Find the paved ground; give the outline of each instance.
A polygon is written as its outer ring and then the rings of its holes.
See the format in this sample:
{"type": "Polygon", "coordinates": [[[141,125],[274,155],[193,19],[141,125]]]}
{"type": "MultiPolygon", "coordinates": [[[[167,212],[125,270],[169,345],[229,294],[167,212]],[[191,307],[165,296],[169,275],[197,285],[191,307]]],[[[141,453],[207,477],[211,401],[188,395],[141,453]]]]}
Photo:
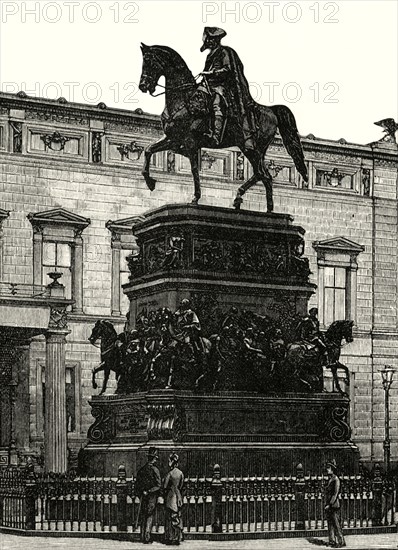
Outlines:
{"type": "MultiPolygon", "coordinates": [[[[19,549],[40,550],[67,550],[71,549],[98,550],[149,550],[161,550],[166,547],[158,542],[151,545],[144,545],[127,541],[118,541],[88,538],[61,538],[25,537],[0,533],[0,550],[15,550],[19,549]]],[[[285,539],[227,541],[214,542],[206,541],[186,541],[179,547],[183,550],[261,550],[304,550],[322,548],[327,548],[325,538],[283,538],[285,539]]],[[[347,549],[366,550],[398,549],[398,533],[393,534],[371,535],[352,535],[346,537],[347,549]]]]}

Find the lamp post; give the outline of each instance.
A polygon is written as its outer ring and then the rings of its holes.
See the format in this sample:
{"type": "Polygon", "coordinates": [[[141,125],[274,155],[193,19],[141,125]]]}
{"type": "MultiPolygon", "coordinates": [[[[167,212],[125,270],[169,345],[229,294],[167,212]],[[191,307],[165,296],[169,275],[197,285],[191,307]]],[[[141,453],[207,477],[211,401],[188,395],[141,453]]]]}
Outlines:
{"type": "Polygon", "coordinates": [[[385,471],[388,475],[390,468],[390,448],[389,425],[389,391],[392,383],[395,370],[390,366],[386,365],[384,369],[380,371],[382,378],[383,387],[385,392],[385,436],[383,444],[384,452],[384,457],[385,471]]]}

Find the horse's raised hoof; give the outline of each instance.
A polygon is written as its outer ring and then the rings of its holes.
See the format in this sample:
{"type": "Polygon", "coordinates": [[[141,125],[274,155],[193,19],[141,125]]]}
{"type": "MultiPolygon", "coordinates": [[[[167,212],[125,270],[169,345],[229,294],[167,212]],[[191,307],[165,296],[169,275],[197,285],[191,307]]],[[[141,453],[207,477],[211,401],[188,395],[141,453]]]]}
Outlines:
{"type": "Polygon", "coordinates": [[[239,195],[238,194],[235,198],[233,205],[236,210],[240,210],[240,208],[243,202],[243,198],[239,195]]]}
{"type": "Polygon", "coordinates": [[[156,179],[155,179],[148,175],[144,173],[143,174],[146,184],[150,191],[152,191],[155,189],[156,185],[156,179]]]}
{"type": "Polygon", "coordinates": [[[93,382],[92,385],[93,389],[97,389],[98,387],[97,383],[95,382],[93,382]]]}

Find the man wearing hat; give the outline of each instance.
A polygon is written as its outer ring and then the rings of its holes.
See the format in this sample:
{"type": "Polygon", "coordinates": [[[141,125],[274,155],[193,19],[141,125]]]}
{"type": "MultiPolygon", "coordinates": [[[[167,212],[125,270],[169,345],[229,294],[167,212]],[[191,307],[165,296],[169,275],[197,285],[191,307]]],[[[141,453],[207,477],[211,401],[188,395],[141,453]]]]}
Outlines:
{"type": "Polygon", "coordinates": [[[249,90],[249,85],[244,75],[243,66],[237,54],[232,48],[221,45],[221,40],[226,34],[225,30],[215,27],[205,27],[203,37],[203,44],[200,51],[210,50],[206,60],[204,71],[200,74],[205,77],[207,85],[212,95],[212,102],[214,119],[213,124],[213,131],[211,135],[211,143],[214,147],[219,146],[222,139],[226,114],[231,115],[237,120],[243,134],[242,144],[246,149],[255,148],[253,136],[256,132],[256,124],[253,112],[254,103],[249,90]]]}
{"type": "Polygon", "coordinates": [[[346,545],[338,516],[340,507],[340,480],[337,475],[337,465],[334,459],[326,464],[327,472],[329,478],[325,494],[325,509],[328,527],[329,537],[329,546],[336,548],[346,547],[346,545]]]}
{"type": "Polygon", "coordinates": [[[160,490],[161,490],[161,478],[159,470],[156,465],[158,458],[158,452],[155,447],[150,447],[148,451],[148,462],[137,472],[135,488],[137,494],[141,500],[139,516],[141,541],[146,544],[152,542],[151,536],[153,520],[153,516],[155,511],[160,490]]]}

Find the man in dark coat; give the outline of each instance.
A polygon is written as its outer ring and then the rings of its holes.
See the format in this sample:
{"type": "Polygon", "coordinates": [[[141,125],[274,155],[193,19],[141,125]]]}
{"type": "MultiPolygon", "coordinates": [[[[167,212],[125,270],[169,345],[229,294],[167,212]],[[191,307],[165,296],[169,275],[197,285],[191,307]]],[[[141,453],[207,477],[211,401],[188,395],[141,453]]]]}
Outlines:
{"type": "Polygon", "coordinates": [[[309,310],[309,314],[299,323],[298,332],[298,339],[306,343],[310,350],[313,346],[317,346],[322,353],[326,353],[326,346],[324,340],[323,334],[320,330],[320,324],[318,318],[318,310],[315,306],[309,310]]]}
{"type": "Polygon", "coordinates": [[[153,516],[155,511],[160,490],[161,490],[161,478],[159,470],[156,465],[158,458],[158,452],[154,447],[150,447],[148,453],[148,462],[137,472],[136,483],[136,493],[141,500],[140,511],[140,528],[141,540],[144,544],[152,542],[151,535],[153,520],[153,516]]]}
{"type": "Polygon", "coordinates": [[[327,471],[329,479],[325,494],[325,509],[329,534],[329,546],[336,548],[346,547],[346,545],[343,533],[341,528],[339,519],[340,499],[340,481],[337,475],[337,466],[334,459],[326,464],[327,471]]]}
{"type": "Polygon", "coordinates": [[[238,55],[232,48],[221,45],[221,40],[226,34],[225,30],[215,27],[205,27],[203,37],[203,44],[200,51],[210,50],[206,60],[204,70],[201,74],[205,77],[207,85],[212,96],[213,113],[214,117],[212,139],[212,146],[220,145],[223,133],[225,118],[228,114],[236,119],[242,131],[244,145],[246,149],[255,147],[253,136],[256,132],[256,124],[253,109],[254,103],[249,90],[249,85],[244,74],[243,65],[238,55]]]}

